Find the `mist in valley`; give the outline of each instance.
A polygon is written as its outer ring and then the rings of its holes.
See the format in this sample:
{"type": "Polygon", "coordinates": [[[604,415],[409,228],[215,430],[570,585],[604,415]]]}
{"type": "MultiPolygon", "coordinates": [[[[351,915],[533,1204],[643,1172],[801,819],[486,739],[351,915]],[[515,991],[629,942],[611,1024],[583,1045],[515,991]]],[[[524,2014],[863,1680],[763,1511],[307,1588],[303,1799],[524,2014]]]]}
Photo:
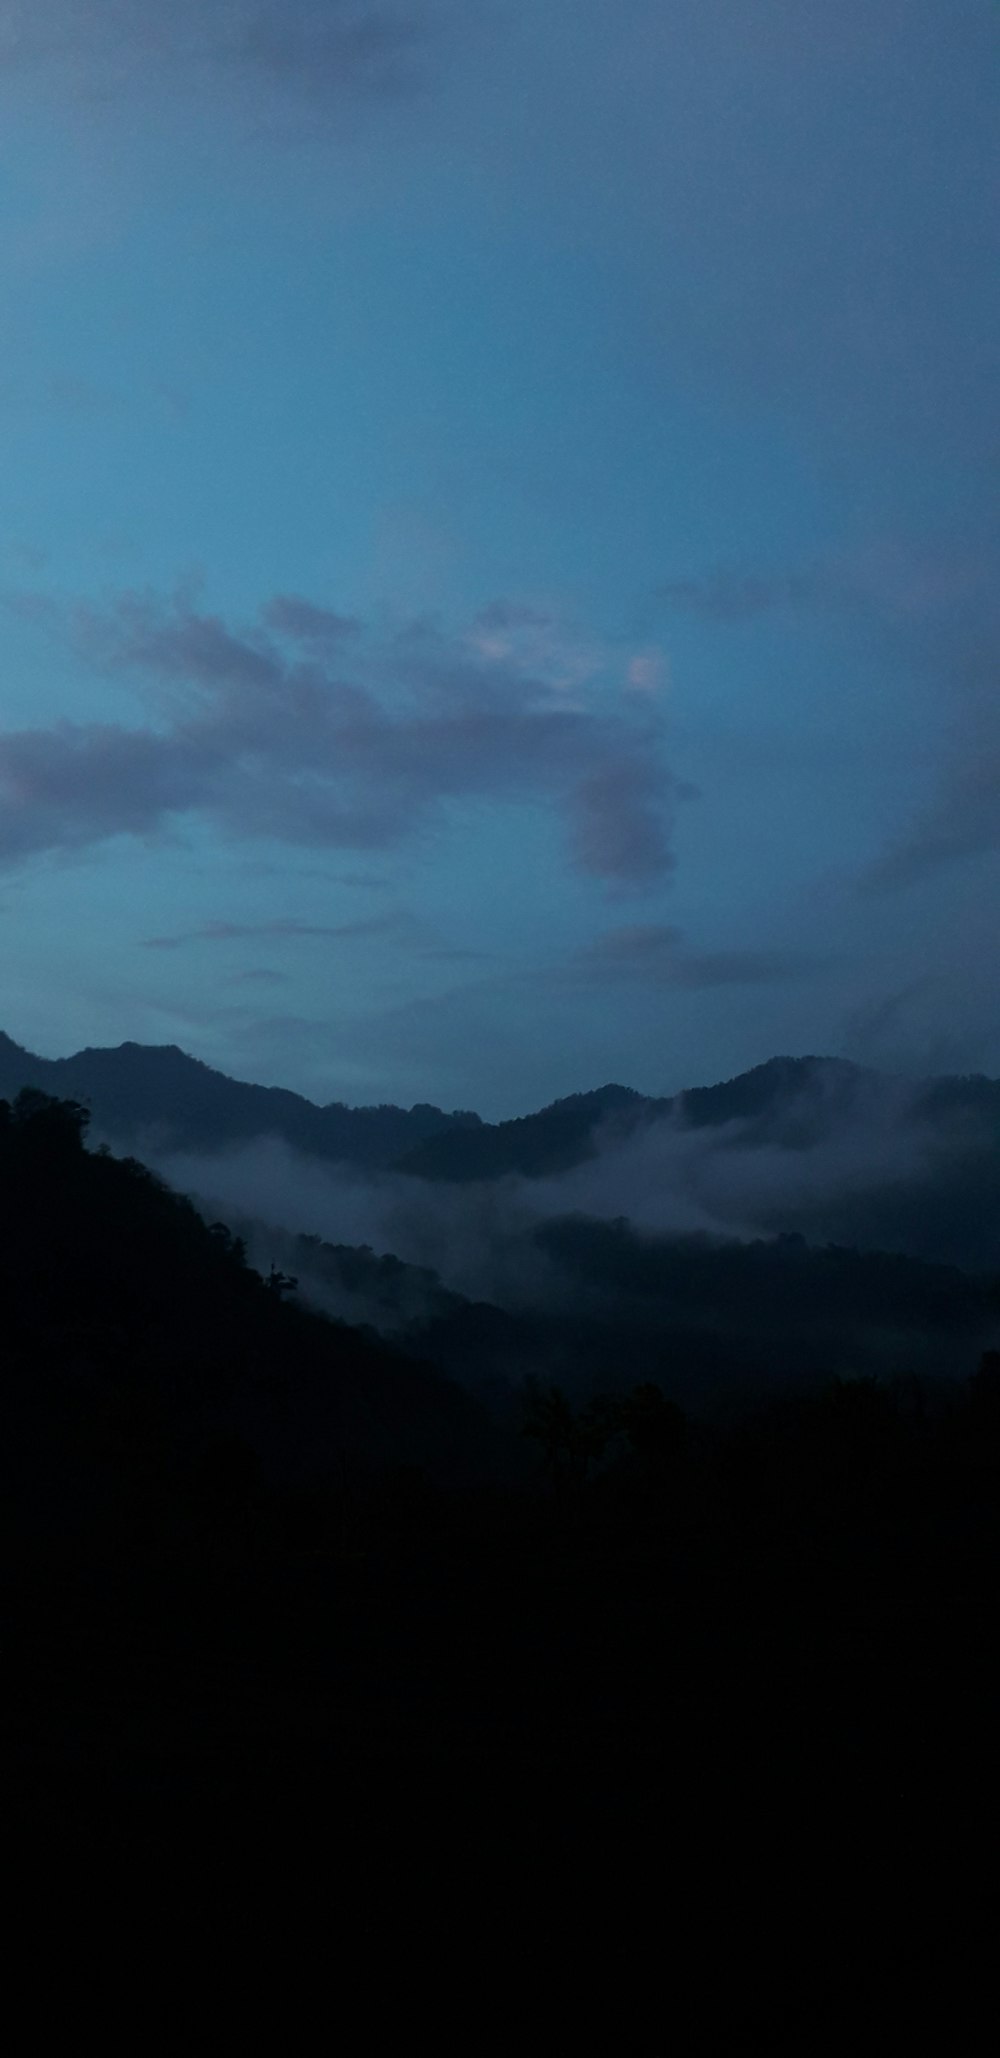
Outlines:
{"type": "Polygon", "coordinates": [[[979,1204],[983,1187],[995,1189],[990,1155],[966,1108],[940,1107],[911,1083],[860,1075],[850,1081],[821,1071],[767,1115],[702,1124],[676,1111],[625,1127],[615,1114],[596,1127],[583,1161],[556,1175],[451,1181],[318,1162],[269,1137],[215,1154],[149,1152],[161,1176],[194,1199],[208,1220],[223,1219],[245,1239],[252,1263],[296,1276],[300,1296],[340,1321],[366,1325],[407,1348],[425,1352],[464,1384],[513,1390],[528,1371],[592,1390],[616,1381],[633,1354],[673,1392],[708,1405],[720,1394],[837,1375],[958,1377],[996,1337],[990,1211],[979,1204]]]}

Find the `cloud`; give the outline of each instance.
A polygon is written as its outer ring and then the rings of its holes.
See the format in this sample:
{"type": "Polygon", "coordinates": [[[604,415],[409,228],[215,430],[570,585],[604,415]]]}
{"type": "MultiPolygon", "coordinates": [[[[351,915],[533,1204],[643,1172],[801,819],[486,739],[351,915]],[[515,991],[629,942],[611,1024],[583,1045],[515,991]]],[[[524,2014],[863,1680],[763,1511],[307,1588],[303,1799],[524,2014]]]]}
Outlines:
{"type": "Polygon", "coordinates": [[[656,766],[632,755],[602,764],[582,780],[573,801],[573,849],[578,869],[593,876],[629,885],[650,884],[672,871],[675,861],[668,839],[668,824],[665,817],[662,775],[656,766]]]}
{"type": "Polygon", "coordinates": [[[766,613],[800,604],[813,598],[823,585],[817,574],[802,571],[751,572],[722,567],[710,572],[666,581],[657,588],[658,596],[672,606],[705,619],[734,624],[753,619],[766,613]]]}
{"type": "Polygon", "coordinates": [[[0,0],[0,74],[48,73],[74,92],[109,102],[145,89],[161,92],[166,84],[214,97],[225,85],[253,95],[262,86],[314,102],[328,102],[347,94],[396,92],[413,78],[411,57],[430,30],[429,13],[359,0],[174,0],[168,7],[151,0],[21,0],[0,0]]]}
{"type": "Polygon", "coordinates": [[[860,626],[870,647],[938,695],[945,721],[932,790],[910,824],[861,875],[862,892],[880,892],[917,885],[941,869],[1000,850],[1000,734],[996,690],[1000,667],[1000,613],[997,606],[997,535],[995,523],[979,524],[976,535],[882,533],[806,567],[780,571],[751,571],[726,568],[667,582],[656,589],[660,598],[712,622],[735,626],[792,606],[834,614],[860,626]]]}
{"type": "Polygon", "coordinates": [[[864,876],[863,885],[867,890],[882,891],[918,884],[941,868],[1000,851],[1000,754],[993,752],[985,759],[960,769],[943,781],[943,790],[899,843],[880,857],[864,876]]]}
{"type": "Polygon", "coordinates": [[[604,984],[610,981],[701,990],[725,986],[766,985],[801,976],[813,962],[800,952],[747,948],[702,951],[690,948],[677,928],[660,924],[625,925],[605,933],[577,954],[570,967],[571,975],[604,984]]]}
{"type": "Polygon", "coordinates": [[[775,568],[720,566],[660,583],[655,595],[674,608],[707,620],[734,625],[772,613],[797,608],[828,609],[893,624],[899,629],[934,618],[993,605],[996,580],[996,556],[982,536],[975,542],[943,534],[920,537],[896,532],[876,534],[813,563],[775,568]]]}
{"type": "Polygon", "coordinates": [[[929,971],[887,992],[877,993],[851,1007],[845,1015],[840,1042],[843,1053],[850,1058],[906,1077],[987,1072],[996,1048],[996,1008],[993,987],[978,995],[969,981],[958,1002],[955,980],[942,971],[929,971]]]}
{"type": "Polygon", "coordinates": [[[262,612],[262,619],[268,627],[312,650],[323,653],[339,645],[343,638],[356,634],[361,626],[356,618],[342,615],[297,595],[278,595],[268,602],[262,612]]]}
{"type": "Polygon", "coordinates": [[[129,593],[107,612],[79,608],[72,621],[79,649],[105,671],[143,683],[154,704],[144,726],[70,723],[0,735],[0,860],[18,860],[38,851],[79,849],[119,835],[157,837],[196,816],[229,837],[342,850],[385,850],[446,817],[452,802],[536,802],[552,808],[567,822],[573,859],[582,871],[618,885],[645,886],[671,870],[670,824],[678,788],[662,757],[662,720],[647,696],[626,696],[606,652],[605,672],[568,700],[559,667],[535,674],[514,656],[471,651],[468,640],[422,624],[420,633],[354,647],[350,677],[314,649],[301,654],[302,602],[295,602],[294,629],[278,635],[273,600],[253,625],[236,631],[180,594],[170,601],[129,593]]]}
{"type": "Polygon", "coordinates": [[[865,872],[860,883],[864,892],[878,892],[918,884],[942,869],[1000,852],[1000,715],[997,692],[1000,675],[1000,618],[993,586],[986,605],[968,606],[958,624],[947,623],[942,636],[928,639],[931,660],[945,688],[947,724],[939,744],[933,784],[908,827],[865,872]]]}
{"type": "Polygon", "coordinates": [[[502,599],[496,599],[479,610],[474,618],[474,629],[489,632],[505,632],[527,628],[543,629],[551,626],[552,618],[549,613],[531,606],[502,599]]]}
{"type": "Polygon", "coordinates": [[[468,962],[479,963],[492,962],[494,953],[473,948],[456,946],[440,946],[423,950],[420,954],[426,961],[448,963],[464,963],[468,962]]]}
{"type": "MultiPolygon", "coordinates": [[[[527,676],[543,679],[568,697],[589,685],[606,667],[608,653],[599,640],[582,635],[567,626],[553,610],[499,598],[477,612],[466,640],[471,653],[492,662],[503,662],[527,676]]],[[[653,683],[653,665],[659,665],[661,675],[666,664],[659,650],[636,653],[627,659],[622,676],[622,686],[635,686],[635,665],[645,666],[645,685],[653,683]]]]}
{"type": "Polygon", "coordinates": [[[669,670],[666,658],[660,650],[653,649],[637,653],[629,662],[626,675],[626,683],[632,691],[656,696],[665,690],[669,681],[669,670]]]}
{"type": "Polygon", "coordinates": [[[175,814],[204,806],[210,800],[216,767],[195,738],[94,724],[82,725],[65,722],[47,730],[17,732],[0,737],[0,793],[4,802],[0,823],[0,862],[43,851],[83,849],[117,834],[141,835],[165,826],[175,814]]]}
{"type": "Polygon", "coordinates": [[[388,933],[397,933],[413,924],[404,914],[387,914],[334,925],[310,924],[289,917],[255,923],[238,923],[223,921],[211,921],[191,931],[144,939],[143,948],[170,951],[198,941],[223,942],[248,940],[327,939],[337,940],[368,937],[388,933]]]}

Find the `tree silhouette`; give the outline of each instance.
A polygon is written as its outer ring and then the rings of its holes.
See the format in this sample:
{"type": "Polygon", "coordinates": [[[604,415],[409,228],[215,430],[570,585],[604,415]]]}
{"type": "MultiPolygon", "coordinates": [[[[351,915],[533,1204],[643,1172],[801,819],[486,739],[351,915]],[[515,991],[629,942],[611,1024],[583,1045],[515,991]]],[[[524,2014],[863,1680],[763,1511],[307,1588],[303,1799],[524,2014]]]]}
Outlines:
{"type": "Polygon", "coordinates": [[[554,1384],[544,1385],[534,1375],[524,1382],[522,1435],[539,1444],[553,1484],[557,1486],[573,1472],[576,1449],[577,1424],[572,1408],[565,1394],[554,1384]]]}
{"type": "Polygon", "coordinates": [[[575,1411],[563,1390],[554,1384],[544,1385],[533,1377],[524,1384],[522,1434],[541,1445],[545,1464],[555,1485],[585,1482],[593,1466],[598,1466],[621,1439],[648,1470],[657,1470],[681,1449],[685,1432],[685,1419],[681,1410],[653,1383],[639,1384],[626,1394],[598,1394],[575,1411]]]}
{"type": "Polygon", "coordinates": [[[1000,1351],[993,1349],[983,1353],[976,1371],[969,1380],[969,1391],[975,1418],[986,1428],[1000,1431],[1000,1351]]]}
{"type": "Polygon", "coordinates": [[[686,1428],[684,1413],[675,1403],[666,1398],[657,1384],[649,1382],[639,1384],[626,1396],[620,1407],[621,1426],[633,1451],[649,1468],[658,1469],[678,1454],[684,1443],[686,1428]]]}

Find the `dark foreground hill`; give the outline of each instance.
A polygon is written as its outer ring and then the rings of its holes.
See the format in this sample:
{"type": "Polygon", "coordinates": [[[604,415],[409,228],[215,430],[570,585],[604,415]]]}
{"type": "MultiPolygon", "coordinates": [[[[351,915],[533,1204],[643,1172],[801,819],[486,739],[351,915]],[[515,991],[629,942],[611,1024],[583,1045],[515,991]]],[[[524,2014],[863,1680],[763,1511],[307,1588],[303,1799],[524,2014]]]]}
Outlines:
{"type": "MultiPolygon", "coordinates": [[[[479,1411],[428,1371],[290,1304],[289,1281],[253,1275],[228,1230],[211,1228],[140,1166],[83,1150],[79,1111],[30,1097],[0,1111],[0,1348],[3,1354],[5,1843],[20,1906],[40,1909],[52,1982],[65,1932],[116,1982],[134,1964],[137,1938],[160,1946],[140,2001],[159,2020],[187,1965],[209,1961],[233,2029],[255,2005],[259,1967],[279,1966],[285,2040],[301,1993],[332,2022],[346,1980],[362,1966],[366,2023],[394,1996],[403,2022],[419,2003],[441,2049],[488,2046],[503,1996],[534,2022],[544,1994],[556,2049],[571,2035],[623,2051],[834,2050],[858,2019],[894,2026],[917,1994],[911,1904],[932,1897],[935,1947],[986,1876],[954,1825],[989,1823],[997,1783],[1000,1361],[988,1356],[944,1394],[907,1382],[851,1380],[753,1408],[724,1429],[689,1421],[629,1360],[618,1401],[573,1402],[541,1383],[524,1393],[524,1483],[483,1464],[479,1411]]],[[[649,1253],[589,1244],[578,1224],[563,1251],[571,1270],[635,1267],[634,1297],[647,1294],[649,1253]]],[[[947,1982],[948,2031],[961,2024],[963,1986],[947,1982]]]]}
{"type": "Polygon", "coordinates": [[[744,1240],[638,1234],[630,1224],[580,1215],[545,1220],[505,1244],[503,1274],[510,1292],[501,1305],[450,1291],[431,1268],[402,1263],[397,1257],[236,1219],[235,1227],[264,1264],[276,1263],[299,1278],[301,1297],[345,1322],[363,1325],[470,1390],[500,1419],[510,1419],[526,1376],[555,1381],[573,1398],[623,1390],[640,1378],[657,1381],[665,1394],[708,1421],[765,1394],[815,1392],[837,1377],[960,1379],[972,1360],[1000,1340],[1000,1280],[898,1254],[830,1245],[811,1247],[796,1235],[744,1240]]]}
{"type": "Polygon", "coordinates": [[[13,1105],[0,1101],[0,1317],[3,1353],[4,1473],[7,1496],[40,1521],[71,1527],[80,1495],[94,1511],[134,1461],[137,1509],[143,1482],[177,1485],[221,1451],[274,1478],[324,1476],[337,1464],[422,1463],[434,1472],[475,1463],[483,1439],[471,1401],[427,1368],[402,1360],[374,1338],[288,1303],[289,1283],[277,1275],[266,1281],[247,1265],[242,1247],[223,1225],[208,1226],[190,1205],[139,1163],[84,1149],[85,1110],[26,1091],[13,1105]]]}

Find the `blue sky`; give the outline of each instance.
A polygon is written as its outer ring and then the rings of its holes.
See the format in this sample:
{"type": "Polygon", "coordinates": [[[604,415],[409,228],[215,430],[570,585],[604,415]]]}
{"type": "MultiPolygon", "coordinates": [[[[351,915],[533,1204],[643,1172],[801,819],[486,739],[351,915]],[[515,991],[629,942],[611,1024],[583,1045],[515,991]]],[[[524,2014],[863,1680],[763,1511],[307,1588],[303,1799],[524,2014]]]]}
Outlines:
{"type": "Polygon", "coordinates": [[[997,384],[1000,13],[993,0],[758,0],[546,0],[372,7],[355,0],[0,1],[0,623],[0,927],[3,1027],[45,1053],[124,1039],[178,1043],[228,1070],[351,1101],[430,1099],[504,1115],[612,1077],[658,1092],[728,1074],[779,1051],[836,1051],[892,1067],[1000,1067],[995,917],[1000,821],[997,384]]]}

